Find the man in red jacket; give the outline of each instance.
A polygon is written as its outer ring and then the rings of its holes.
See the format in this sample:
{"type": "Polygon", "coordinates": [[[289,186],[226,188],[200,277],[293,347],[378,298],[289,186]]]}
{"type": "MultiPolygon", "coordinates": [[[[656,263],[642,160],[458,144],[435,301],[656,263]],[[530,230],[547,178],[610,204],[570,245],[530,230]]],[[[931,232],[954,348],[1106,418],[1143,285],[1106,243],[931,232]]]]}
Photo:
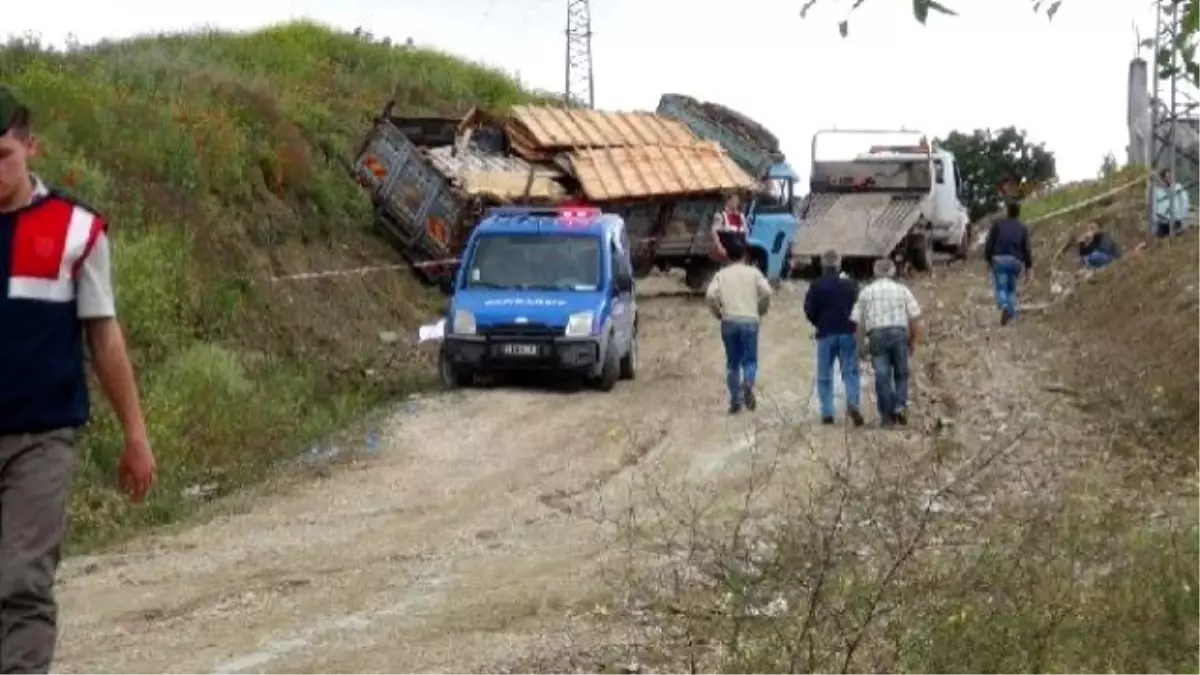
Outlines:
{"type": "Polygon", "coordinates": [[[28,162],[38,147],[30,125],[30,111],[12,90],[0,84],[0,382],[0,672],[48,672],[55,648],[57,611],[53,590],[66,523],[66,511],[78,431],[90,418],[83,342],[87,342],[96,377],[116,412],[125,434],[119,465],[119,482],[134,502],[140,501],[153,483],[155,461],[148,439],[134,376],[122,330],[116,318],[106,223],[98,214],[73,199],[48,188],[30,172],[28,162]]]}

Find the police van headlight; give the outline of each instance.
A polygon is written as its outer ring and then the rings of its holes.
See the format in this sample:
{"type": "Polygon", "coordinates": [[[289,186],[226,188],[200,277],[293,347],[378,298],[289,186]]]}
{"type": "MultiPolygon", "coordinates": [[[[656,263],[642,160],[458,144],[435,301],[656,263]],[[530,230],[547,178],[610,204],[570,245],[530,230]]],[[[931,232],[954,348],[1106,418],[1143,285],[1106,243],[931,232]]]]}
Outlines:
{"type": "Polygon", "coordinates": [[[475,335],[477,331],[475,316],[470,311],[462,310],[456,310],[453,315],[452,326],[452,333],[458,335],[475,335]]]}
{"type": "Polygon", "coordinates": [[[566,337],[582,337],[591,335],[594,316],[593,311],[584,311],[571,314],[568,320],[565,332],[566,337]]]}

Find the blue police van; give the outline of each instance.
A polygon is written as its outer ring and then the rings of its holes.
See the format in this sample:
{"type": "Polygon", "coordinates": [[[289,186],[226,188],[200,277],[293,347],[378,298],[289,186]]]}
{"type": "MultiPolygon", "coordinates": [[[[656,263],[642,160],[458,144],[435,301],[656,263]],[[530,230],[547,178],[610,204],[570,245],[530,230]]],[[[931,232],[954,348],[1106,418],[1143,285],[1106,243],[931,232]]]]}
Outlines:
{"type": "Polygon", "coordinates": [[[595,208],[572,207],[530,208],[507,207],[490,209],[471,234],[454,277],[439,364],[440,379],[448,387],[466,386],[478,375],[517,371],[547,371],[584,379],[602,391],[612,390],[619,379],[634,379],[637,366],[638,319],[629,238],[622,218],[595,208]]]}

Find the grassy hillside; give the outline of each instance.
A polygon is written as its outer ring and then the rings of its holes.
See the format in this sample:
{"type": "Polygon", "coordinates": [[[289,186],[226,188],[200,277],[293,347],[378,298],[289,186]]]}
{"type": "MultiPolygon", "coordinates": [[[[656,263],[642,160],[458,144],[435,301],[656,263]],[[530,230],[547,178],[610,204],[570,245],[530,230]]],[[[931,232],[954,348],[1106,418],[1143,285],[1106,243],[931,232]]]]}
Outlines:
{"type": "Polygon", "coordinates": [[[358,414],[387,395],[412,389],[432,372],[408,340],[384,346],[377,334],[390,329],[404,336],[435,311],[435,301],[405,273],[272,283],[271,276],[397,262],[397,255],[372,235],[370,202],[344,169],[374,115],[394,90],[402,113],[455,113],[478,103],[501,107],[529,99],[507,75],[427,50],[389,46],[308,23],[291,23],[249,34],[207,33],[146,37],[60,53],[29,42],[11,42],[0,49],[0,80],[18,88],[32,105],[44,152],[35,169],[48,180],[72,190],[108,217],[114,239],[119,309],[134,350],[154,445],[160,457],[161,483],[147,508],[130,509],[112,488],[120,435],[108,408],[101,403],[85,441],[73,507],[73,543],[86,546],[107,540],[135,525],[170,520],[189,509],[188,487],[200,485],[218,493],[258,476],[267,460],[300,451],[302,444],[358,414]]]}
{"type": "MultiPolygon", "coordinates": [[[[1200,358],[1200,299],[1196,282],[1200,269],[1197,253],[1197,233],[1193,230],[1173,239],[1160,240],[1149,237],[1145,219],[1145,186],[1138,184],[1059,217],[1046,219],[1033,226],[1035,266],[1042,268],[1032,293],[1054,304],[1047,313],[1047,322],[1073,342],[1081,355],[1075,370],[1080,388],[1093,405],[1104,408],[1115,432],[1138,439],[1134,451],[1153,458],[1161,466],[1192,472],[1196,469],[1197,416],[1200,405],[1200,377],[1195,366],[1200,358]],[[1073,243],[1086,222],[1096,222],[1116,239],[1125,255],[1109,267],[1092,274],[1080,274],[1073,243]]],[[[1128,168],[1110,180],[1075,186],[1069,195],[1054,195],[1030,209],[1037,213],[1051,213],[1067,205],[1110,192],[1145,173],[1128,168]]]]}

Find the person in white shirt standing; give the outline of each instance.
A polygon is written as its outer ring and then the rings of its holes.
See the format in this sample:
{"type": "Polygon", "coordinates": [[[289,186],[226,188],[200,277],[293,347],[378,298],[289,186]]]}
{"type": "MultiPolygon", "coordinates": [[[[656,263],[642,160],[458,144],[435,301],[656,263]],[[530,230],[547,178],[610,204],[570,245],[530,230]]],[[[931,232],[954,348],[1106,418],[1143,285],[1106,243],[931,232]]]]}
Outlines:
{"type": "Polygon", "coordinates": [[[907,406],[909,375],[909,358],[914,351],[920,330],[921,309],[915,297],[907,287],[895,280],[896,267],[893,261],[885,258],[874,262],[875,279],[861,291],[851,313],[851,318],[860,334],[866,337],[874,371],[877,407],[882,427],[890,427],[895,424],[907,425],[907,406]]]}
{"type": "Polygon", "coordinates": [[[726,357],[727,385],[730,399],[729,410],[731,414],[739,413],[744,405],[749,411],[757,408],[754,388],[757,372],[757,356],[760,318],[767,312],[772,292],[769,282],[758,268],[745,262],[746,245],[737,239],[731,239],[724,248],[732,262],[716,273],[706,290],[706,301],[711,311],[721,321],[720,328],[726,357]]]}

